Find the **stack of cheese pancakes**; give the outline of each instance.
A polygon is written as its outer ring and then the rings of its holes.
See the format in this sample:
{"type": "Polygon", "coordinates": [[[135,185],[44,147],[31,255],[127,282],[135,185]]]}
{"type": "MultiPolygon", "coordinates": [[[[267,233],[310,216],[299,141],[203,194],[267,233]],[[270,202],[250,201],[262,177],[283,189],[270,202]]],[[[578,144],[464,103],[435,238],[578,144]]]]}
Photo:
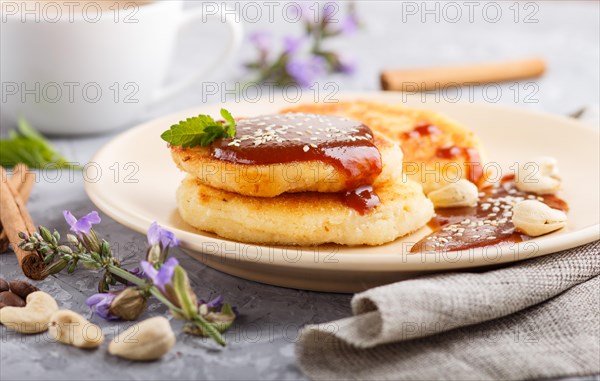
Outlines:
{"type": "Polygon", "coordinates": [[[172,157],[179,168],[189,174],[177,191],[178,210],[182,218],[197,229],[214,233],[228,239],[251,243],[298,245],[316,245],[326,243],[350,245],[382,245],[423,227],[434,215],[433,206],[424,193],[443,184],[443,179],[421,181],[422,166],[411,167],[409,175],[403,174],[403,151],[406,160],[408,147],[412,161],[419,160],[418,164],[431,165],[436,161],[453,161],[464,167],[466,178],[469,174],[466,153],[479,152],[481,148],[471,132],[437,115],[429,113],[420,114],[402,107],[372,104],[364,102],[337,103],[337,106],[305,105],[276,114],[243,119],[238,122],[236,136],[230,139],[220,139],[205,147],[184,148],[171,146],[172,157]]]}

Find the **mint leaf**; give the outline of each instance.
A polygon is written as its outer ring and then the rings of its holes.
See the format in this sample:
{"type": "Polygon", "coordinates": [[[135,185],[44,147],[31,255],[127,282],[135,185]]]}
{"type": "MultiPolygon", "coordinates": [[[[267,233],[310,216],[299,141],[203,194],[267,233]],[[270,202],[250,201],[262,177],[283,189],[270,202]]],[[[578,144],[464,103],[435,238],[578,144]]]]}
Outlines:
{"type": "Polygon", "coordinates": [[[170,127],[171,128],[161,134],[161,138],[173,146],[179,146],[186,148],[197,146],[208,146],[213,142],[221,138],[231,138],[235,136],[236,131],[235,124],[235,120],[227,110],[221,109],[221,116],[225,119],[225,123],[216,121],[211,117],[207,115],[199,115],[195,117],[188,118],[184,121],[181,121],[177,124],[170,127]]]}
{"type": "Polygon", "coordinates": [[[81,167],[69,162],[59,153],[52,146],[45,138],[30,126],[24,119],[20,119],[16,130],[10,131],[8,139],[0,139],[0,164],[4,167],[12,167],[19,163],[25,163],[28,167],[37,169],[48,168],[50,164],[56,169],[73,168],[78,169],[81,167]]]}
{"type": "Polygon", "coordinates": [[[235,136],[236,130],[236,122],[228,110],[224,109],[221,109],[220,113],[223,118],[229,125],[227,126],[225,131],[227,135],[227,137],[232,138],[235,136]]]}

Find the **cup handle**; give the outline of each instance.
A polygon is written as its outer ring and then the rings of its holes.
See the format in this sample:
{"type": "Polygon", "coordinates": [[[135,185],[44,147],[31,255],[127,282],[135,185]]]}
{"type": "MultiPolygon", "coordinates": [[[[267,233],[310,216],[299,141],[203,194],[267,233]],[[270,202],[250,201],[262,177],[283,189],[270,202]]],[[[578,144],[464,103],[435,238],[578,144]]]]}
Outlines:
{"type": "MultiPolygon", "coordinates": [[[[238,50],[241,45],[243,34],[243,30],[241,24],[224,17],[229,28],[230,34],[228,44],[209,67],[202,71],[191,74],[173,84],[162,88],[156,91],[152,99],[152,103],[157,103],[186,89],[191,86],[205,76],[213,71],[231,58],[234,52],[238,50]]],[[[187,25],[197,20],[205,17],[201,7],[199,9],[189,11],[180,22],[179,28],[180,30],[187,25]]],[[[218,13],[207,15],[207,19],[214,19],[219,22],[223,14],[219,11],[218,13]]]]}

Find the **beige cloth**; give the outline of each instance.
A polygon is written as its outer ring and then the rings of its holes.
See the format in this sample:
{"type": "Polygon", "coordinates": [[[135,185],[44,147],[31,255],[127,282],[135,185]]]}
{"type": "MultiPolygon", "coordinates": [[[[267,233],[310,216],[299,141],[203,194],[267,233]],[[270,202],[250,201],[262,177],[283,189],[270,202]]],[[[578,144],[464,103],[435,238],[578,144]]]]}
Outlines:
{"type": "Polygon", "coordinates": [[[426,380],[449,379],[454,380],[533,379],[596,374],[600,374],[600,240],[589,245],[529,260],[506,268],[480,273],[453,273],[424,277],[375,288],[354,296],[352,303],[354,316],[333,322],[305,327],[296,346],[296,353],[300,367],[311,380],[344,379],[377,380],[426,380]]]}

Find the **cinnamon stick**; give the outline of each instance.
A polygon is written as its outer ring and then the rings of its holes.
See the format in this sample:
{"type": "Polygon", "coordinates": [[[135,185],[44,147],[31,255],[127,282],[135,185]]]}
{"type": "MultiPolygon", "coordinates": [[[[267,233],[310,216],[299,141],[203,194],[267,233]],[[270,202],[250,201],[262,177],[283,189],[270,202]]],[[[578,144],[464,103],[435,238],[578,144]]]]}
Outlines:
{"type": "Polygon", "coordinates": [[[516,80],[541,76],[545,70],[545,62],[538,58],[533,58],[513,61],[477,64],[471,65],[415,69],[385,70],[380,75],[382,90],[405,91],[425,91],[441,89],[450,86],[478,85],[489,83],[516,80]]]}
{"type": "MultiPolygon", "coordinates": [[[[35,179],[35,173],[30,171],[26,164],[17,164],[14,169],[12,175],[8,180],[15,189],[17,189],[22,201],[26,203],[30,196],[35,179]]],[[[0,255],[8,251],[9,240],[7,235],[0,222],[0,255]]]]}
{"type": "Polygon", "coordinates": [[[35,226],[29,213],[25,207],[24,203],[17,191],[8,180],[7,174],[3,167],[0,167],[0,208],[2,211],[0,215],[0,220],[12,245],[20,266],[24,274],[29,278],[38,280],[44,278],[43,271],[45,267],[42,257],[36,252],[24,251],[18,247],[18,242],[20,241],[19,232],[25,232],[31,235],[35,230],[35,226]]]}
{"type": "Polygon", "coordinates": [[[26,164],[20,163],[13,168],[13,172],[11,177],[10,177],[8,181],[12,184],[11,185],[17,189],[20,188],[20,187],[23,182],[25,173],[29,170],[28,166],[26,164]]]}

